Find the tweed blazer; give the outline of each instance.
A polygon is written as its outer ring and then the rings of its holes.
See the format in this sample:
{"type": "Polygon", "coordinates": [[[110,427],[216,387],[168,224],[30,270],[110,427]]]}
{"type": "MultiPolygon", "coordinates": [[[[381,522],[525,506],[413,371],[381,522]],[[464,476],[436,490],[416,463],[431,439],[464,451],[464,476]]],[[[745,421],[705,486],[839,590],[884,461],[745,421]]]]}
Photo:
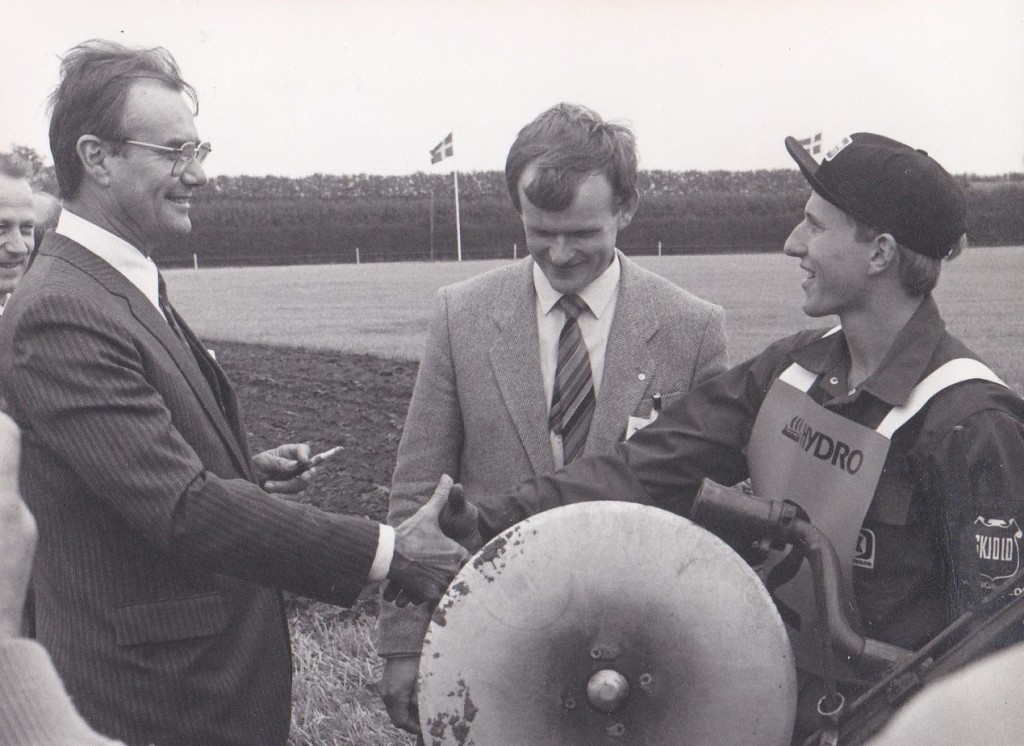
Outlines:
{"type": "Polygon", "coordinates": [[[367,520],[329,515],[263,492],[255,483],[245,432],[230,382],[211,356],[204,359],[222,394],[219,404],[195,357],[150,301],[112,266],[70,239],[50,232],[0,323],[0,380],[11,414],[24,433],[20,484],[41,532],[34,571],[38,639],[48,648],[74,702],[93,729],[132,744],[285,744],[290,722],[291,656],[280,587],[339,605],[352,602],[364,584],[376,550],[379,528],[367,520]]]}
{"type": "MultiPolygon", "coordinates": [[[[556,470],[548,429],[548,407],[540,370],[532,259],[528,258],[440,290],[400,444],[392,486],[389,523],[401,522],[429,498],[441,474],[446,472],[465,487],[466,496],[505,494],[520,481],[556,470]]],[[[607,452],[625,437],[629,415],[649,417],[655,393],[669,400],[727,367],[723,310],[634,263],[620,252],[621,272],[616,308],[607,344],[602,383],[583,455],[607,452]]],[[[383,655],[406,655],[418,653],[430,617],[420,610],[383,605],[380,617],[378,651],[383,655]]]]}

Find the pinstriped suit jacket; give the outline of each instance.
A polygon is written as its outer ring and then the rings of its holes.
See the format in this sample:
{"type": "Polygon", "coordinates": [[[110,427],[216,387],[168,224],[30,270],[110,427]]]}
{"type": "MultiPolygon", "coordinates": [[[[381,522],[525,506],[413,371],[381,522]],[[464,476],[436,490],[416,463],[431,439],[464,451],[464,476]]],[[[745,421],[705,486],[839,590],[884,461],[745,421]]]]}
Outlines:
{"type": "Polygon", "coordinates": [[[110,265],[72,241],[51,232],[0,323],[0,377],[11,414],[23,430],[21,486],[41,530],[34,576],[39,640],[49,649],[76,705],[94,729],[132,744],[284,744],[289,728],[291,667],[288,633],[278,587],[337,604],[351,603],[365,582],[376,548],[379,528],[370,521],[325,514],[266,494],[255,485],[244,429],[230,383],[212,360],[226,402],[222,412],[195,360],[153,305],[110,265]]]}
{"type": "MultiPolygon", "coordinates": [[[[531,259],[527,259],[440,290],[400,445],[393,479],[389,522],[401,522],[429,497],[441,473],[449,473],[465,487],[467,497],[505,494],[521,480],[555,471],[547,424],[548,410],[539,364],[539,349],[531,259]]],[[[696,297],[620,254],[621,272],[616,309],[608,339],[602,383],[583,455],[607,452],[625,437],[628,415],[649,416],[654,393],[669,399],[727,367],[722,308],[696,297]]],[[[415,609],[382,606],[377,650],[383,655],[418,654],[429,618],[415,609]]]]}

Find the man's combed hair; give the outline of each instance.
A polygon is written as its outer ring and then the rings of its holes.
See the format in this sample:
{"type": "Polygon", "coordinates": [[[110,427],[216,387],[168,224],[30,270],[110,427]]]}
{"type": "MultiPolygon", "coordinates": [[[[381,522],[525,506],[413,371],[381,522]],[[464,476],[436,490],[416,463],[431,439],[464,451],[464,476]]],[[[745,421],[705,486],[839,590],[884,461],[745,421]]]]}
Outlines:
{"type": "Polygon", "coordinates": [[[60,69],[61,82],[50,97],[51,117],[49,132],[50,146],[61,197],[74,197],[85,174],[77,152],[77,142],[82,135],[88,134],[111,141],[114,154],[120,151],[120,141],[129,136],[122,128],[127,97],[132,85],[140,80],[154,80],[188,96],[198,113],[198,99],[194,89],[182,79],[177,63],[165,48],[132,48],[104,40],[90,40],[70,49],[62,59],[60,69]]]}
{"type": "Polygon", "coordinates": [[[523,173],[530,164],[536,165],[536,174],[529,183],[524,185],[524,192],[531,203],[542,209],[555,212],[567,209],[572,203],[581,183],[593,172],[603,173],[611,183],[616,210],[633,201],[637,186],[637,155],[635,138],[631,130],[622,124],[603,121],[597,113],[583,106],[560,103],[540,115],[520,131],[508,154],[505,170],[508,189],[517,212],[522,212],[518,187],[523,173]]]}
{"type": "Polygon", "coordinates": [[[13,179],[28,180],[32,177],[32,169],[27,160],[16,154],[4,152],[0,154],[0,175],[13,179]]]}
{"type": "MultiPolygon", "coordinates": [[[[929,257],[914,251],[901,244],[897,244],[898,262],[897,271],[901,286],[911,297],[923,297],[935,288],[940,277],[942,262],[954,260],[967,246],[967,238],[964,234],[952,245],[948,247],[945,258],[929,257]]],[[[854,220],[856,225],[855,238],[858,242],[867,243],[872,241],[883,232],[858,220],[854,220]]]]}

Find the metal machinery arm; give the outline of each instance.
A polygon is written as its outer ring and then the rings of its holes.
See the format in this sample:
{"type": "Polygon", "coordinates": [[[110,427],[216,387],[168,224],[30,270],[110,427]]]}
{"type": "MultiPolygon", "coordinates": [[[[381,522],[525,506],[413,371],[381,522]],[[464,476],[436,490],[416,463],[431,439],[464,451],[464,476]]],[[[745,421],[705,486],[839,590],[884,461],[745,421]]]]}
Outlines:
{"type": "Polygon", "coordinates": [[[782,549],[787,545],[797,546],[804,552],[813,574],[818,608],[827,625],[834,652],[848,658],[857,669],[867,673],[880,674],[910,655],[910,651],[867,638],[857,633],[844,610],[851,607],[842,583],[838,556],[828,538],[809,521],[801,520],[794,505],[778,501],[766,501],[705,479],[692,508],[691,519],[716,533],[732,534],[751,542],[767,541],[773,549],[782,549]]]}

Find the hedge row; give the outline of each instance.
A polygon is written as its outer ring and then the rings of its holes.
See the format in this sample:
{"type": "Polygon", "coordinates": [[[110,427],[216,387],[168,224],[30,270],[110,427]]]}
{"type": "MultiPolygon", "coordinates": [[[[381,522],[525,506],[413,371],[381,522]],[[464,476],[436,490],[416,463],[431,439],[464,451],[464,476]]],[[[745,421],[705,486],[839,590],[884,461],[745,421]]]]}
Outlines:
{"type": "MultiPolygon", "coordinates": [[[[454,259],[456,243],[452,185],[449,176],[415,174],[401,177],[366,176],[336,177],[318,175],[301,179],[274,177],[219,177],[194,200],[192,236],[165,258],[169,264],[190,262],[194,253],[203,265],[276,264],[342,262],[359,261],[454,259]]],[[[641,181],[642,203],[631,225],[620,235],[619,244],[627,253],[648,254],[660,251],[667,254],[778,250],[801,215],[809,190],[796,170],[745,172],[642,172],[641,181]]],[[[459,174],[463,258],[511,257],[514,243],[522,248],[522,229],[507,194],[501,172],[459,174]]],[[[990,179],[961,177],[970,201],[971,242],[980,245],[1024,245],[1024,180],[1013,177],[990,179]]]]}

